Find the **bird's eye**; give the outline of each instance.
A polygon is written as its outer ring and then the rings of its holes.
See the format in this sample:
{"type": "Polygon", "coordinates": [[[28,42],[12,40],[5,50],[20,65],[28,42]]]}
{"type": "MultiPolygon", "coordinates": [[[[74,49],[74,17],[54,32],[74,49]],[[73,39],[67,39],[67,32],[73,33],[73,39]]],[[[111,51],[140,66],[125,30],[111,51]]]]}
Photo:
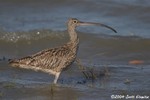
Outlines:
{"type": "Polygon", "coordinates": [[[77,23],[77,20],[74,20],[73,23],[77,23]]]}

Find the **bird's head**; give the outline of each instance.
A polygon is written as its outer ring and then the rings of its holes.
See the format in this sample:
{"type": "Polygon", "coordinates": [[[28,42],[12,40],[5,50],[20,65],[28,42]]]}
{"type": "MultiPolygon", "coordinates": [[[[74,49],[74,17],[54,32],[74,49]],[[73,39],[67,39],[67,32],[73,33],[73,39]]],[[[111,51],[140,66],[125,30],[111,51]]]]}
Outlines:
{"type": "Polygon", "coordinates": [[[68,27],[73,27],[73,28],[77,27],[80,22],[78,19],[74,18],[70,18],[68,21],[68,27]]]}
{"type": "Polygon", "coordinates": [[[79,19],[74,18],[70,18],[68,21],[68,27],[76,28],[78,26],[86,26],[93,25],[105,27],[115,32],[116,34],[117,32],[117,31],[111,27],[104,24],[91,22],[84,22],[77,20],[79,19]]]}

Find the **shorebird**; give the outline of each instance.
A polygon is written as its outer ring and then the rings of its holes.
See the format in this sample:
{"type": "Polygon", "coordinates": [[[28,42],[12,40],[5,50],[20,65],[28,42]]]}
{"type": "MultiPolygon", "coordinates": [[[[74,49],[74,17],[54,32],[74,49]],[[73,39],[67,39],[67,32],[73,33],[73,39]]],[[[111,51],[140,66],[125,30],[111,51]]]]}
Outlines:
{"type": "Polygon", "coordinates": [[[16,67],[28,69],[31,69],[37,71],[42,71],[51,74],[55,76],[53,83],[56,84],[61,72],[74,62],[75,59],[77,54],[79,43],[79,39],[77,34],[75,30],[77,26],[88,25],[96,25],[108,28],[115,32],[117,31],[111,27],[100,23],[86,22],[82,22],[75,18],[70,18],[67,23],[67,29],[70,36],[70,40],[65,44],[63,46],[52,48],[46,49],[39,52],[35,54],[31,55],[18,59],[14,59],[9,62],[10,65],[16,67]]]}

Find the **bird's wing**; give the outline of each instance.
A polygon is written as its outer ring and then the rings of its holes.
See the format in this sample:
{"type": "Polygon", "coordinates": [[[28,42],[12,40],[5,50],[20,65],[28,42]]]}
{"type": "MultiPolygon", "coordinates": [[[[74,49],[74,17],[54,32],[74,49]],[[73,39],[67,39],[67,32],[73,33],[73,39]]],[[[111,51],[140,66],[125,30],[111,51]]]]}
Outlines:
{"type": "Polygon", "coordinates": [[[70,51],[68,47],[66,45],[61,47],[56,48],[48,49],[41,51],[33,55],[27,56],[20,59],[10,61],[10,64],[16,63],[16,65],[19,64],[17,65],[21,64],[29,66],[41,67],[46,69],[50,69],[48,68],[52,69],[61,65],[63,66],[63,63],[64,65],[67,59],[65,58],[69,58],[66,56],[68,56],[70,51]]]}
{"type": "Polygon", "coordinates": [[[45,50],[31,56],[33,59],[29,64],[35,66],[39,67],[43,67],[47,69],[51,68],[51,69],[58,66],[62,63],[64,63],[62,62],[66,59],[64,59],[67,55],[67,53],[64,53],[68,51],[66,48],[60,47],[61,48],[56,48],[45,50]],[[64,50],[65,49],[67,50],[64,50]]]}

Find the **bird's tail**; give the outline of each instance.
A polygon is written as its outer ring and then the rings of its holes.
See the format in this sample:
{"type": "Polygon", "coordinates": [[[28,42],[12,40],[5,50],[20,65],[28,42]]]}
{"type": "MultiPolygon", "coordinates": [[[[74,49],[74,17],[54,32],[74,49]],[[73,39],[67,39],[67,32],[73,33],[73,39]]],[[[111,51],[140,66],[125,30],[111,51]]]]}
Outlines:
{"type": "Polygon", "coordinates": [[[9,63],[11,66],[15,67],[19,66],[19,61],[15,59],[14,60],[10,60],[9,63]]]}

